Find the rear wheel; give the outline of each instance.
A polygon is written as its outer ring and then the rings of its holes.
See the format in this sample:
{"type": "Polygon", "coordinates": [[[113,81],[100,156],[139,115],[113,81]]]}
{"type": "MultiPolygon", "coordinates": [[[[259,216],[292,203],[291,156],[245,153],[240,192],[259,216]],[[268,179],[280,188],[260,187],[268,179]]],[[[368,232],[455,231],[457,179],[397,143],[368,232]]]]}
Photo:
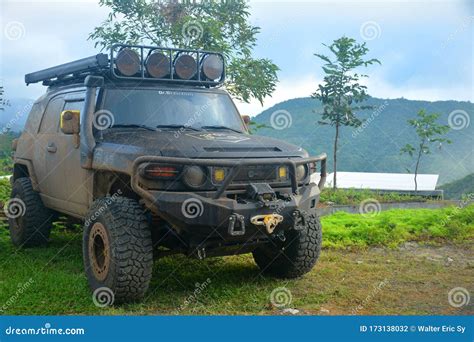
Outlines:
{"type": "Polygon", "coordinates": [[[54,213],[45,207],[38,192],[34,191],[31,182],[30,178],[20,178],[14,181],[11,194],[11,198],[5,205],[4,209],[5,213],[8,218],[10,234],[12,242],[15,246],[22,247],[34,247],[47,244],[50,234],[54,213]]]}
{"type": "Polygon", "coordinates": [[[281,241],[273,240],[267,244],[256,249],[253,253],[254,259],[263,273],[282,278],[295,278],[303,275],[311,270],[315,264],[319,256],[321,248],[322,236],[321,226],[319,218],[315,213],[310,214],[304,214],[299,223],[291,230],[285,232],[285,241],[281,241]]]}
{"type": "Polygon", "coordinates": [[[147,290],[152,276],[153,256],[151,232],[143,208],[134,200],[127,198],[115,198],[109,197],[96,200],[90,209],[85,221],[83,241],[83,254],[85,269],[90,287],[94,293],[101,288],[108,288],[113,294],[116,303],[135,301],[143,298],[147,290]]]}

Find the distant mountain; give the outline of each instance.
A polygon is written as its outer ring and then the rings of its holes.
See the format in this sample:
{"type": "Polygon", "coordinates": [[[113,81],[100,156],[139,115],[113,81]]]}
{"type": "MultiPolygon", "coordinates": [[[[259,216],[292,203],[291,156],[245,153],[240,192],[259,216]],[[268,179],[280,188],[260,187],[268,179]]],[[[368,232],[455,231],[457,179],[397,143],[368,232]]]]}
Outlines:
{"type": "MultiPolygon", "coordinates": [[[[470,102],[450,101],[438,101],[434,102],[399,99],[386,99],[370,98],[366,103],[375,106],[373,110],[360,111],[359,117],[366,120],[363,127],[359,129],[344,127],[341,132],[338,157],[338,170],[343,171],[376,172],[407,172],[407,168],[413,170],[414,162],[407,156],[401,156],[399,152],[401,147],[408,143],[414,144],[416,140],[415,132],[407,123],[407,119],[415,117],[417,112],[422,108],[430,112],[440,113],[440,123],[448,124],[448,115],[456,110],[451,116],[454,122],[453,127],[465,127],[457,130],[451,129],[447,136],[453,144],[444,144],[433,149],[433,154],[422,156],[421,173],[432,173],[440,175],[439,184],[446,183],[463,177],[474,172],[474,104],[470,102]],[[470,124],[461,122],[459,119],[471,120],[470,124]]],[[[269,126],[258,130],[256,134],[270,136],[285,140],[303,147],[313,155],[326,151],[329,161],[329,170],[332,170],[332,159],[333,143],[335,131],[333,127],[317,124],[321,117],[322,106],[319,101],[309,98],[298,98],[282,102],[264,111],[253,119],[258,123],[269,126]]]]}
{"type": "Polygon", "coordinates": [[[11,98],[13,99],[8,99],[9,105],[5,106],[3,111],[0,111],[0,132],[7,128],[13,131],[18,131],[23,129],[25,123],[32,106],[34,100],[25,98],[11,98]]]}
{"type": "Polygon", "coordinates": [[[460,199],[463,194],[470,194],[468,193],[474,194],[474,172],[461,179],[442,185],[438,188],[444,190],[444,197],[447,199],[460,199]]]}

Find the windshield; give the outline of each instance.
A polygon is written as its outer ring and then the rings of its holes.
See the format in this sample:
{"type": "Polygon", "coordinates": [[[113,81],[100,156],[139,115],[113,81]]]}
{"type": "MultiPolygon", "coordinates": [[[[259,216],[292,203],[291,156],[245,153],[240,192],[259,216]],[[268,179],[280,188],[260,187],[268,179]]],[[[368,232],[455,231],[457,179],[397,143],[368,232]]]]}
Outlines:
{"type": "Polygon", "coordinates": [[[230,129],[242,132],[245,130],[241,119],[229,96],[225,94],[181,89],[174,90],[166,89],[145,89],[111,89],[107,90],[104,101],[103,108],[111,112],[114,120],[114,126],[138,126],[162,129],[176,129],[183,127],[190,129],[230,129]]]}

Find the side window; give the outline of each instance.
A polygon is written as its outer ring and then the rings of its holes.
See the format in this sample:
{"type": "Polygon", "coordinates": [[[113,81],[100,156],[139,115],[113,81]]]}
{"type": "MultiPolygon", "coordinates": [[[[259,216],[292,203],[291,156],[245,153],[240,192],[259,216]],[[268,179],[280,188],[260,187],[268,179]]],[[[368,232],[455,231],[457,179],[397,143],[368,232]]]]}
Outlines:
{"type": "Polygon", "coordinates": [[[65,103],[64,110],[78,110],[82,112],[83,111],[84,101],[85,100],[76,100],[74,101],[68,101],[65,103]]]}
{"type": "Polygon", "coordinates": [[[38,131],[41,119],[45,109],[42,101],[33,104],[30,112],[27,118],[24,129],[27,132],[33,135],[35,135],[38,131]]]}
{"type": "Polygon", "coordinates": [[[53,133],[57,132],[58,127],[59,127],[60,113],[64,103],[63,97],[57,97],[50,100],[47,106],[40,125],[39,133],[53,133]]]}

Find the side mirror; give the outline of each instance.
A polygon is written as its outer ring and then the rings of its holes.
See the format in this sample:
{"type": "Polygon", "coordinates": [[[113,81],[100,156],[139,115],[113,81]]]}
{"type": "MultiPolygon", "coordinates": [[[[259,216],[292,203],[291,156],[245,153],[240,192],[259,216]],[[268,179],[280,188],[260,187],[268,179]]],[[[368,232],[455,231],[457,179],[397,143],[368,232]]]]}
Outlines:
{"type": "Polygon", "coordinates": [[[248,127],[250,123],[251,119],[249,115],[241,115],[242,119],[243,120],[245,125],[248,127]]]}
{"type": "Polygon", "coordinates": [[[80,111],[78,110],[66,110],[61,113],[60,125],[61,131],[65,134],[78,134],[80,131],[80,111]]]}

